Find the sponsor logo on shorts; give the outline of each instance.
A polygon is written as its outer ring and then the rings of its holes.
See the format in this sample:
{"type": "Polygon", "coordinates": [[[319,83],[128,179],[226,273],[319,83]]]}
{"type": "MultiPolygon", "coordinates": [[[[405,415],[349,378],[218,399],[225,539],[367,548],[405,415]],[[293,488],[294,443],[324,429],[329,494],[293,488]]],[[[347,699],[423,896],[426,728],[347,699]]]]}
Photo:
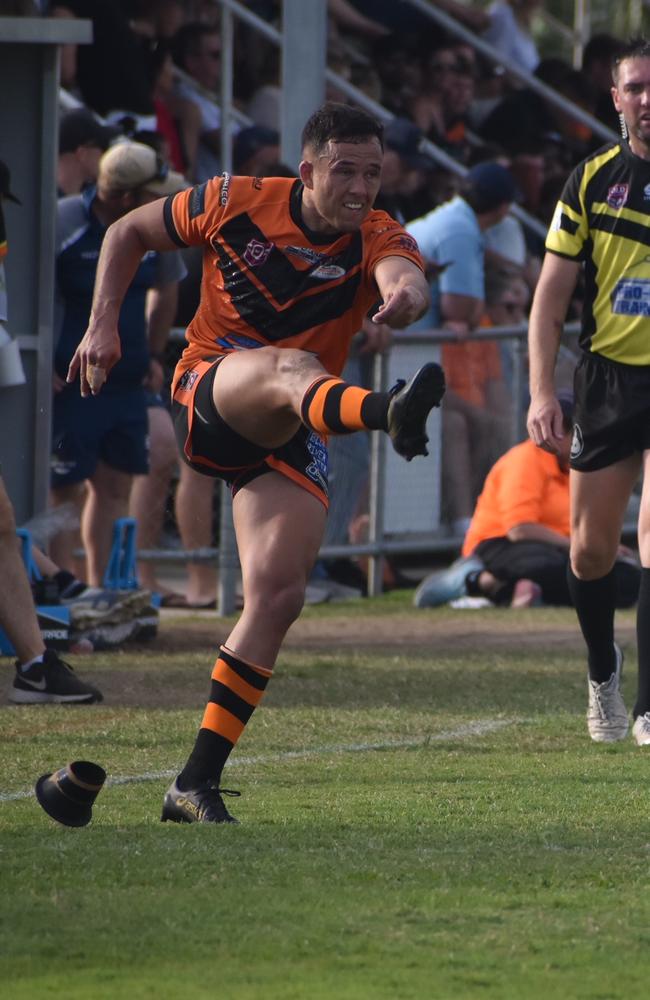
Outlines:
{"type": "Polygon", "coordinates": [[[313,461],[309,463],[305,469],[306,474],[321,487],[326,496],[328,495],[327,484],[328,462],[328,452],[325,444],[321,437],[314,432],[310,432],[306,440],[306,445],[308,450],[312,456],[313,461]]]}
{"type": "Polygon", "coordinates": [[[271,242],[252,239],[249,242],[242,256],[247,265],[252,268],[261,266],[266,262],[273,248],[273,244],[271,242]]]}
{"type": "Polygon", "coordinates": [[[573,460],[578,458],[582,453],[584,449],[584,444],[583,435],[580,426],[576,423],[574,423],[570,454],[570,458],[573,460]]]}
{"type": "Polygon", "coordinates": [[[190,391],[198,379],[198,373],[193,370],[188,370],[181,376],[178,383],[177,390],[184,391],[190,391]]]}
{"type": "Polygon", "coordinates": [[[650,279],[632,278],[623,278],[618,281],[612,294],[612,312],[620,315],[650,317],[650,279]]]}
{"type": "Polygon", "coordinates": [[[615,184],[608,189],[607,199],[607,203],[611,208],[619,209],[623,207],[627,202],[629,191],[629,184],[615,184]]]}

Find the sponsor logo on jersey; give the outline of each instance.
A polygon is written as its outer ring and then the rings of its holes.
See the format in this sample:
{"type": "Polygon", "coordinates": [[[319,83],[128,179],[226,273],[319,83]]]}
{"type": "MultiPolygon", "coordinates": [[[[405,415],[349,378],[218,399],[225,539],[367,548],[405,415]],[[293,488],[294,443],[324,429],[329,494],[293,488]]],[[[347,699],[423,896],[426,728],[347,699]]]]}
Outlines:
{"type": "Polygon", "coordinates": [[[242,256],[247,265],[252,268],[261,266],[266,262],[273,248],[273,243],[266,241],[260,241],[252,238],[249,242],[242,256]]]}
{"type": "Polygon", "coordinates": [[[650,183],[644,187],[643,191],[644,199],[645,201],[650,200],[650,183]]]}
{"type": "Polygon", "coordinates": [[[561,205],[558,204],[554,212],[550,226],[550,232],[558,232],[562,227],[562,219],[563,215],[561,205]]]}
{"type": "Polygon", "coordinates": [[[618,281],[612,294],[612,312],[619,315],[650,317],[650,279],[632,278],[623,278],[618,281]]]}
{"type": "Polygon", "coordinates": [[[321,437],[314,432],[310,432],[306,440],[306,445],[308,450],[312,456],[313,460],[305,469],[306,474],[321,487],[326,496],[328,493],[327,484],[328,462],[328,452],[325,444],[321,437]]]}
{"type": "Polygon", "coordinates": [[[224,171],[222,175],[222,183],[220,197],[220,205],[224,206],[228,203],[230,185],[231,183],[231,175],[227,172],[224,171]]]}
{"type": "Polygon", "coordinates": [[[265,346],[263,343],[245,335],[236,333],[230,333],[217,339],[216,343],[225,350],[246,350],[258,348],[265,346]]]}
{"type": "Polygon", "coordinates": [[[611,208],[620,209],[626,204],[629,192],[629,184],[619,184],[612,185],[608,190],[607,197],[607,203],[611,208]]]}
{"type": "Polygon", "coordinates": [[[570,458],[573,460],[577,459],[582,453],[584,448],[584,444],[583,435],[580,426],[576,423],[574,423],[570,454],[570,458]]]}
{"type": "Polygon", "coordinates": [[[311,271],[310,276],[322,280],[329,280],[341,277],[345,275],[345,269],[335,264],[324,264],[311,271]]]}
{"type": "Polygon", "coordinates": [[[414,238],[402,234],[395,242],[399,248],[412,253],[418,253],[419,249],[418,245],[414,238]]]}
{"type": "Polygon", "coordinates": [[[311,264],[318,264],[327,262],[330,259],[327,254],[319,252],[307,247],[303,247],[292,245],[287,245],[282,248],[285,253],[297,256],[303,260],[311,264]]]}

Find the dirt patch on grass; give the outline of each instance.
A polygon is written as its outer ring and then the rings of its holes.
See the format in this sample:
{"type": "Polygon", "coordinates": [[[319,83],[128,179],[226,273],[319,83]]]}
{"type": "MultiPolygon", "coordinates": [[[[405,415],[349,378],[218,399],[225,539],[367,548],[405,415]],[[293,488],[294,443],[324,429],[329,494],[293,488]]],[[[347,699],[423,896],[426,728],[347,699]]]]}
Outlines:
{"type": "MultiPolygon", "coordinates": [[[[504,613],[428,612],[417,613],[387,609],[385,613],[344,612],[315,617],[305,615],[290,629],[283,650],[326,654],[342,650],[381,650],[383,654],[412,653],[420,658],[469,654],[478,648],[499,653],[545,648],[554,656],[561,649],[570,657],[582,655],[583,643],[574,619],[569,613],[559,616],[557,621],[541,621],[536,611],[504,613]]],[[[106,707],[114,706],[151,709],[198,708],[203,705],[209,692],[209,676],[217,649],[226,639],[232,627],[232,621],[219,618],[215,613],[189,614],[168,611],[162,614],[157,638],[142,644],[131,643],[114,652],[69,658],[76,670],[97,684],[104,694],[106,707]],[[177,667],[167,661],[161,673],[160,660],[180,657],[177,667]]],[[[617,621],[617,635],[626,646],[634,643],[634,621],[631,613],[617,621]]],[[[13,667],[0,673],[0,701],[6,702],[13,672],[13,667]]]]}

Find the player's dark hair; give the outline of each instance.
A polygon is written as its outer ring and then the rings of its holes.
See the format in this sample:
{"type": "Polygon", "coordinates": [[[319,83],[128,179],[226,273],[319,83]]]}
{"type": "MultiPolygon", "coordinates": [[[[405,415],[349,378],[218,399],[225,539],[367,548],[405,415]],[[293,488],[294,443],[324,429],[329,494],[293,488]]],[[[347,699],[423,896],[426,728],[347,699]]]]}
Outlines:
{"type": "Polygon", "coordinates": [[[637,58],[650,58],[650,41],[642,36],[638,36],[625,43],[613,60],[612,67],[612,73],[615,84],[618,78],[618,70],[621,63],[627,60],[637,58]]]}
{"type": "Polygon", "coordinates": [[[302,132],[302,148],[309,146],[318,154],[330,140],[349,142],[363,142],[374,137],[378,139],[383,151],[384,145],[383,137],[384,129],[383,124],[361,109],[343,103],[328,101],[310,116],[302,132]]]}

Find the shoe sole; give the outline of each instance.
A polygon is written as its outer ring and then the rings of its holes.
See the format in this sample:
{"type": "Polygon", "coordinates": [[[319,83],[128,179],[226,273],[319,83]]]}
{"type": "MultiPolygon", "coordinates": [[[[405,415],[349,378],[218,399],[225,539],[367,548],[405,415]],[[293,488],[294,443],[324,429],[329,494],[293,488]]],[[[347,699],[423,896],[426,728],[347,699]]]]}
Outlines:
{"type": "Polygon", "coordinates": [[[432,408],[439,406],[444,395],[446,387],[444,372],[438,364],[432,362],[422,368],[405,396],[401,401],[401,411],[400,428],[394,436],[390,435],[396,451],[408,461],[419,455],[429,455],[426,446],[429,439],[425,429],[428,416],[432,408]],[[405,432],[405,427],[414,423],[421,424],[420,430],[405,432]],[[398,449],[397,442],[401,433],[407,433],[407,440],[401,443],[398,449]]]}
{"type": "Polygon", "coordinates": [[[16,704],[91,704],[98,703],[103,699],[94,695],[83,694],[77,695],[54,695],[50,693],[14,690],[9,693],[9,702],[16,704]]]}

